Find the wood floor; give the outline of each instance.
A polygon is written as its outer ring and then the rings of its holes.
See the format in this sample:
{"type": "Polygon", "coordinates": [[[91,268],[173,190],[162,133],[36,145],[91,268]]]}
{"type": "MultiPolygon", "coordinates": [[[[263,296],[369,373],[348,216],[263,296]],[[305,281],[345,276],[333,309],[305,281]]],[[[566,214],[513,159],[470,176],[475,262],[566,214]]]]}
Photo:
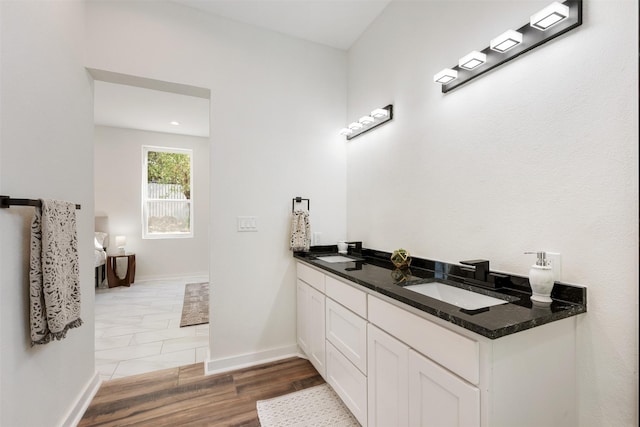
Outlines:
{"type": "Polygon", "coordinates": [[[203,362],[196,364],[118,379],[104,382],[77,427],[96,426],[239,426],[259,426],[256,408],[256,401],[275,397],[324,383],[323,379],[306,359],[292,358],[276,362],[221,374],[204,376],[203,362]]]}

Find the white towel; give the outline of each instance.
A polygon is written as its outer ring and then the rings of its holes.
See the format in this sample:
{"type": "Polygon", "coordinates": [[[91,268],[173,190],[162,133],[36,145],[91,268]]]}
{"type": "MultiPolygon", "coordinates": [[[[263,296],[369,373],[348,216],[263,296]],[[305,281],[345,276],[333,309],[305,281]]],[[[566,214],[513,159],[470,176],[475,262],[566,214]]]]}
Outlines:
{"type": "Polygon", "coordinates": [[[308,252],[310,248],[310,235],[309,212],[305,210],[298,209],[293,212],[292,217],[291,227],[290,250],[297,252],[308,252]]]}
{"type": "Polygon", "coordinates": [[[42,208],[36,208],[31,227],[30,282],[30,306],[31,344],[45,344],[54,339],[59,340],[64,339],[68,330],[83,325],[80,316],[80,295],[75,204],[56,200],[41,200],[42,208]]]}

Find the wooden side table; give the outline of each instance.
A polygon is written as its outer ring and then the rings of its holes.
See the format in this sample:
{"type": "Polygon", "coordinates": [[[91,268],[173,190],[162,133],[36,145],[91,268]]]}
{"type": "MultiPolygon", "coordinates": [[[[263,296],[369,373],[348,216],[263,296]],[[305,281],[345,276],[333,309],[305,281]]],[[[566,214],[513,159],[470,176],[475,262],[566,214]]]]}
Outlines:
{"type": "Polygon", "coordinates": [[[124,254],[107,254],[106,267],[108,286],[110,288],[118,286],[130,286],[135,280],[135,270],[136,262],[134,253],[128,252],[124,254]],[[117,273],[117,258],[127,258],[127,269],[126,274],[123,279],[120,279],[117,273]]]}

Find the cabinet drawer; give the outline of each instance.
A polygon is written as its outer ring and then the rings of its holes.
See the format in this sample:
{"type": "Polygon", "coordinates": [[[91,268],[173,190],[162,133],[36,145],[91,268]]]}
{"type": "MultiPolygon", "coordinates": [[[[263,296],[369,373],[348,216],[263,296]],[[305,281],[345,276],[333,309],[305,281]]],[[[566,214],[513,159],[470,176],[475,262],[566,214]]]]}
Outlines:
{"type": "Polygon", "coordinates": [[[367,348],[367,342],[366,321],[360,317],[329,298],[326,298],[326,338],[366,376],[367,364],[366,352],[367,348]]]}
{"type": "Polygon", "coordinates": [[[338,302],[363,318],[367,319],[367,306],[366,293],[352,286],[328,276],[325,279],[326,290],[325,294],[329,297],[338,302]]]}
{"type": "Polygon", "coordinates": [[[369,321],[373,323],[390,334],[439,364],[445,367],[473,384],[479,384],[479,343],[413,314],[401,308],[369,295],[368,300],[368,309],[369,321]]]}
{"type": "Polygon", "coordinates": [[[325,275],[319,271],[312,268],[298,261],[297,266],[297,277],[318,290],[324,293],[325,291],[325,275]]]}
{"type": "Polygon", "coordinates": [[[367,379],[362,373],[329,342],[326,345],[327,381],[352,413],[361,425],[366,427],[367,423],[367,379]]]}

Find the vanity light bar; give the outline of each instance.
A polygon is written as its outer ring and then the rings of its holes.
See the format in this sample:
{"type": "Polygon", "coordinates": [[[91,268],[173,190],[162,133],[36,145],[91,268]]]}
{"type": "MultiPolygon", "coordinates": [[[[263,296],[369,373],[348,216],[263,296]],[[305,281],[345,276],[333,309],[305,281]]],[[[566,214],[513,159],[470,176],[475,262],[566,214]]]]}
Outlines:
{"type": "Polygon", "coordinates": [[[346,136],[347,141],[375,128],[380,125],[390,121],[393,117],[393,106],[390,104],[383,108],[374,109],[371,113],[360,118],[357,122],[353,122],[346,127],[340,130],[339,134],[345,136],[346,136]]]}
{"type": "Polygon", "coordinates": [[[434,75],[434,82],[441,84],[441,89],[443,93],[450,91],[471,80],[577,27],[582,24],[582,6],[583,0],[567,0],[562,3],[555,2],[530,16],[529,22],[519,28],[508,30],[491,40],[489,46],[480,51],[473,51],[459,59],[457,66],[445,69],[434,75]]]}

